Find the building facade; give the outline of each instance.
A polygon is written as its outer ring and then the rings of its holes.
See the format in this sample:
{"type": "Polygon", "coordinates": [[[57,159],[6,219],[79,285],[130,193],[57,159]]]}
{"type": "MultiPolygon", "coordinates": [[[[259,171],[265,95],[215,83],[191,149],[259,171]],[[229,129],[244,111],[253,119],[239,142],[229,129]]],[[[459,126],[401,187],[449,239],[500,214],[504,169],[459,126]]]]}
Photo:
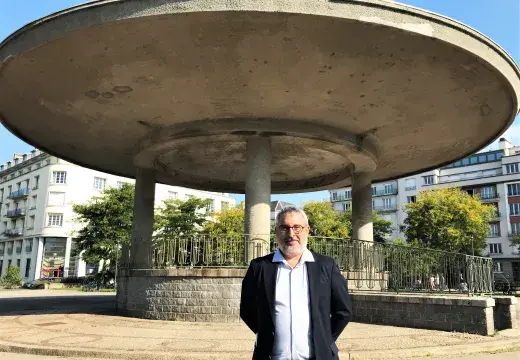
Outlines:
{"type": "MultiPolygon", "coordinates": [[[[126,183],[134,183],[133,179],[124,178],[81,167],[34,149],[30,154],[15,154],[13,159],[0,167],[0,277],[4,275],[8,266],[18,266],[24,282],[45,277],[57,277],[80,276],[96,271],[98,264],[86,264],[78,257],[71,256],[75,246],[74,235],[78,227],[71,205],[87,202],[107,187],[119,187],[126,183]]],[[[217,211],[235,205],[235,199],[228,194],[207,192],[172,186],[156,184],[155,201],[156,206],[160,206],[165,199],[185,199],[196,197],[213,200],[208,211],[217,211]]]]}
{"type": "MultiPolygon", "coordinates": [[[[520,147],[511,145],[508,141],[502,138],[499,143],[499,150],[478,153],[460,160],[447,166],[420,174],[382,183],[373,183],[373,208],[384,218],[391,221],[394,225],[392,238],[405,237],[400,231],[400,227],[404,222],[406,215],[402,205],[416,201],[417,196],[420,191],[437,188],[457,187],[471,194],[480,194],[481,201],[497,208],[497,217],[490,221],[490,230],[487,239],[487,246],[481,255],[493,257],[495,277],[503,277],[509,280],[520,281],[520,260],[519,249],[511,245],[511,239],[515,234],[520,233],[520,147]]],[[[341,212],[351,208],[351,188],[345,188],[330,191],[330,199],[336,209],[341,212]]]]}

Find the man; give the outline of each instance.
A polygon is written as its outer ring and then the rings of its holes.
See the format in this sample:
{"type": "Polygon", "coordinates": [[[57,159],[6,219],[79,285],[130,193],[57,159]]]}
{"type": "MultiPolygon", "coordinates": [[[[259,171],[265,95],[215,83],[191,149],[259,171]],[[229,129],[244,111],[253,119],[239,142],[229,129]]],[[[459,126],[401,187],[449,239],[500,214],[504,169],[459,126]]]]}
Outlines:
{"type": "Polygon", "coordinates": [[[256,335],[256,340],[253,359],[258,360],[270,359],[275,360],[329,360],[338,359],[338,349],[335,342],[350,320],[351,308],[346,280],[342,276],[338,267],[332,258],[312,252],[307,249],[307,241],[310,228],[306,214],[300,208],[288,207],[278,214],[276,220],[276,233],[278,248],[273,254],[252,260],[242,284],[240,311],[241,318],[256,335]]]}

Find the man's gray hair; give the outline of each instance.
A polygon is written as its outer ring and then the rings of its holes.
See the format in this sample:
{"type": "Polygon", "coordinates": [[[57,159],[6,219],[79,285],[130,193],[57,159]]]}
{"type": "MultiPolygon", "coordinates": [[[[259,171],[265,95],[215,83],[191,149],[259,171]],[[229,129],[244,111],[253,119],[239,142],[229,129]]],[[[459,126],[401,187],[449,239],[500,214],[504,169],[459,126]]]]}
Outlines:
{"type": "Polygon", "coordinates": [[[308,225],[308,218],[305,212],[301,209],[294,206],[289,206],[282,209],[276,216],[276,225],[280,224],[281,219],[287,215],[296,214],[298,214],[302,216],[305,222],[304,226],[305,225],[308,225]]]}

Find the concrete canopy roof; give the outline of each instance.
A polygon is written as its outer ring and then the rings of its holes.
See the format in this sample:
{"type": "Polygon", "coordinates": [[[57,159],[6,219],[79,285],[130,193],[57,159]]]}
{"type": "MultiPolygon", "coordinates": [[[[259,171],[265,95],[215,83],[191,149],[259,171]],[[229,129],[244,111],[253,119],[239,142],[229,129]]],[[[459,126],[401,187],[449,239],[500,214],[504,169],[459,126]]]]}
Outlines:
{"type": "Polygon", "coordinates": [[[395,178],[444,165],[476,151],[493,141],[511,124],[519,109],[520,73],[512,59],[487,37],[453,20],[410,7],[382,1],[274,0],[125,0],[100,0],[60,12],[25,26],[0,44],[0,115],[3,124],[16,135],[39,148],[80,165],[134,178],[136,165],[156,169],[158,182],[208,190],[244,192],[245,144],[248,135],[271,136],[273,156],[272,192],[276,193],[319,190],[350,185],[352,171],[374,171],[373,181],[395,178]]]}

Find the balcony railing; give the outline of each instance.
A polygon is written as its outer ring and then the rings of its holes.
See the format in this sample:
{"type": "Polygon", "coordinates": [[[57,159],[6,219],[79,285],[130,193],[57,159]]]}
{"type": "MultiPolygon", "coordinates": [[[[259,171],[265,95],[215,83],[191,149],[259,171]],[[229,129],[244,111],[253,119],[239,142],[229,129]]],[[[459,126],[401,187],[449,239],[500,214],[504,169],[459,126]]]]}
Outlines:
{"type": "Polygon", "coordinates": [[[331,202],[347,201],[351,201],[352,199],[351,197],[347,197],[343,194],[337,194],[336,197],[331,196],[331,202]]]}
{"type": "Polygon", "coordinates": [[[7,236],[19,236],[23,235],[23,228],[14,228],[16,229],[11,229],[5,230],[4,234],[7,236]]]}
{"type": "Polygon", "coordinates": [[[26,210],[23,208],[17,208],[19,209],[8,210],[6,214],[6,217],[12,218],[14,217],[18,217],[25,216],[26,214],[26,210]]]}
{"type": "Polygon", "coordinates": [[[398,193],[398,189],[396,188],[393,188],[389,189],[372,191],[372,196],[375,197],[391,195],[395,195],[398,193]]]}
{"type": "Polygon", "coordinates": [[[497,193],[493,193],[491,194],[481,194],[480,197],[482,201],[487,201],[498,200],[499,198],[499,194],[497,193]]]}
{"type": "MultiPolygon", "coordinates": [[[[407,246],[402,246],[347,239],[324,238],[311,236],[308,240],[308,248],[318,253],[332,257],[349,280],[350,287],[355,290],[365,290],[402,292],[492,293],[493,289],[493,263],[491,258],[480,257],[407,246]]],[[[158,269],[203,267],[214,268],[224,267],[247,268],[248,264],[246,254],[249,250],[255,256],[260,256],[276,249],[276,240],[252,240],[247,235],[227,236],[213,236],[205,234],[188,236],[176,236],[156,242],[153,249],[153,268],[158,269]]]]}
{"type": "Polygon", "coordinates": [[[29,188],[23,188],[16,191],[10,193],[7,197],[7,198],[12,199],[17,199],[21,198],[26,197],[29,195],[29,188]]]}
{"type": "Polygon", "coordinates": [[[448,175],[444,175],[439,177],[438,183],[443,183],[461,181],[469,180],[488,177],[498,176],[503,175],[502,168],[497,168],[495,169],[483,170],[464,173],[460,174],[448,175]]]}
{"type": "Polygon", "coordinates": [[[405,187],[406,192],[407,191],[416,190],[416,186],[407,186],[409,187],[405,187]]]}
{"type": "Polygon", "coordinates": [[[389,206],[377,206],[373,207],[373,210],[380,213],[388,212],[392,212],[397,211],[397,205],[393,204],[389,206]]]}

